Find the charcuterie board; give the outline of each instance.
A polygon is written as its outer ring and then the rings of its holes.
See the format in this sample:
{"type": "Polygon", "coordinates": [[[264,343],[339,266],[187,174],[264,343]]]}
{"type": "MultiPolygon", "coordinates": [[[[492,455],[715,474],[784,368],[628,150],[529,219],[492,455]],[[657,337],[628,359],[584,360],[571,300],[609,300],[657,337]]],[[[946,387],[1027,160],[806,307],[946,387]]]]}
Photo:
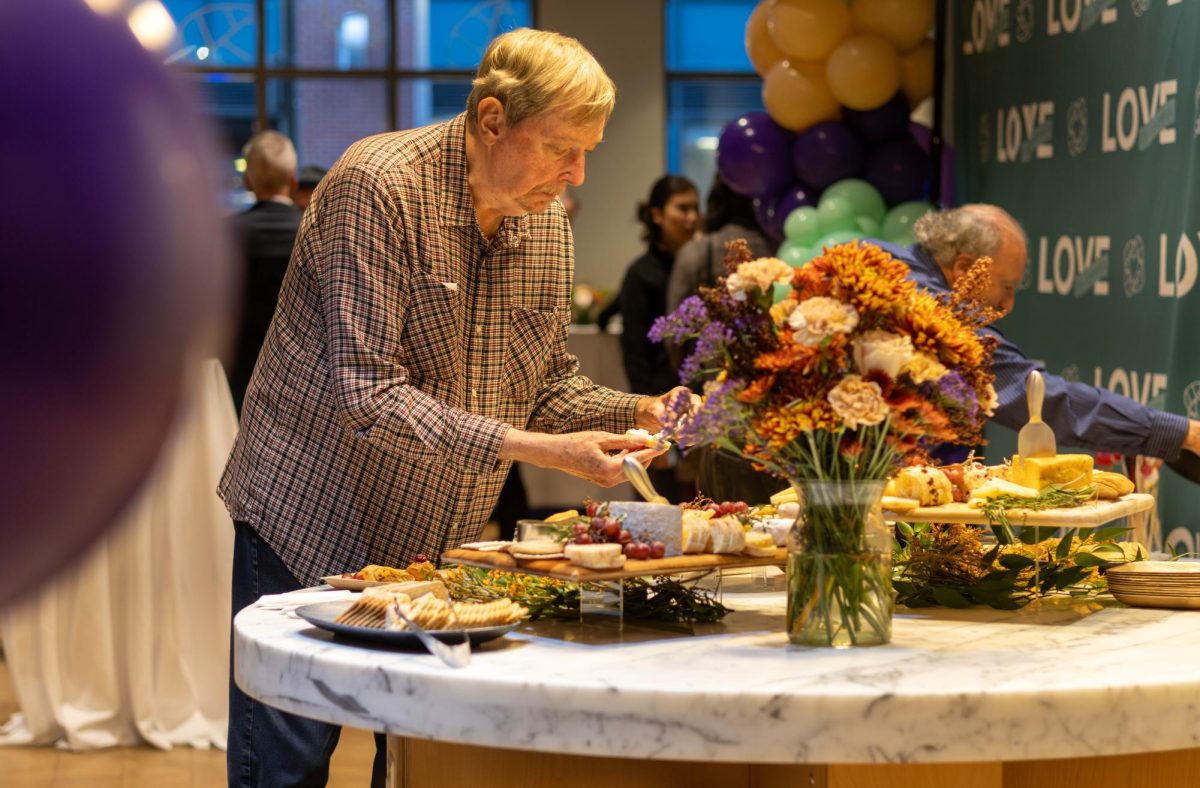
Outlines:
{"type": "MultiPolygon", "coordinates": [[[[1007,516],[1011,525],[1060,528],[1093,527],[1117,519],[1152,509],[1155,503],[1154,496],[1143,493],[1131,493],[1116,499],[1091,501],[1077,507],[1039,510],[1028,510],[1016,508],[1007,510],[1007,516]]],[[[953,523],[984,525],[992,524],[982,510],[963,503],[951,503],[938,506],[920,507],[904,512],[883,511],[884,517],[889,521],[953,523]]]]}
{"type": "Polygon", "coordinates": [[[786,548],[778,547],[774,556],[753,557],[745,555],[697,554],[645,560],[627,559],[621,569],[591,569],[575,565],[561,558],[533,560],[517,560],[506,552],[454,549],[444,552],[442,558],[444,563],[454,563],[541,576],[576,582],[611,580],[642,576],[664,575],[720,569],[760,566],[784,565],[787,555],[786,548]]]}

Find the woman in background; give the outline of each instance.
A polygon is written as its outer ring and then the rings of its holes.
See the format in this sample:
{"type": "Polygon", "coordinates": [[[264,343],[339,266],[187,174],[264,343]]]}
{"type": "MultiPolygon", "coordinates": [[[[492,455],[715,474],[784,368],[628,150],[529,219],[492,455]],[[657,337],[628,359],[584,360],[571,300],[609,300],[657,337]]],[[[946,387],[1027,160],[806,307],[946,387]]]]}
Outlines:
{"type": "Polygon", "coordinates": [[[696,292],[701,285],[712,286],[720,276],[726,275],[723,264],[727,244],[736,239],[745,239],[755,258],[773,255],[773,249],[758,227],[752,199],[734,192],[717,174],[713,180],[706,201],[704,221],[704,234],[689,241],[678,251],[668,284],[666,307],[667,314],[674,311],[685,298],[696,292]]]}
{"type": "MultiPolygon", "coordinates": [[[[695,235],[699,224],[699,196],[695,186],[686,176],[664,175],[654,182],[647,201],[638,205],[637,217],[644,227],[643,237],[647,244],[646,252],[630,264],[623,278],[618,297],[623,326],[620,341],[624,366],[629,382],[629,391],[636,393],[663,393],[679,384],[664,345],[649,341],[647,334],[656,319],[666,313],[667,285],[678,250],[695,235]]],[[[660,494],[675,502],[684,494],[676,478],[673,459],[675,454],[661,456],[649,470],[651,478],[660,494]]]]}

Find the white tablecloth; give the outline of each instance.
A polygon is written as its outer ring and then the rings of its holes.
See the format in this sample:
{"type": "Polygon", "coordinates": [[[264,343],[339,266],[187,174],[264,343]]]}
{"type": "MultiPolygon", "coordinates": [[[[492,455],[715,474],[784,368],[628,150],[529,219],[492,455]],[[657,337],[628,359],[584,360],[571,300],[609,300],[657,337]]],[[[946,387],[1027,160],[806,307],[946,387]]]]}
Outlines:
{"type": "Polygon", "coordinates": [[[218,361],[210,360],[198,365],[188,383],[189,403],[184,407],[151,477],[109,535],[80,563],[69,568],[41,592],[0,615],[0,631],[20,711],[0,729],[0,744],[52,744],[74,750],[147,743],[166,750],[180,743],[202,748],[225,747],[233,527],[215,491],[238,427],[228,384],[218,361]]]}

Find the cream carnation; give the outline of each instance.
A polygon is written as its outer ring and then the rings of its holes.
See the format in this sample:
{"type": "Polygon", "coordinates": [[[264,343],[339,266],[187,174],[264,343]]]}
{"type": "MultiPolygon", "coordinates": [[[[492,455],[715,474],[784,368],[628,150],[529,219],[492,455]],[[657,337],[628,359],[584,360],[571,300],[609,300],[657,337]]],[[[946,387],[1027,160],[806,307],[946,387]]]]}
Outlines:
{"type": "Polygon", "coordinates": [[[989,417],[993,416],[998,405],[998,397],[994,387],[991,383],[988,383],[984,392],[979,398],[979,403],[980,411],[985,415],[989,417]]]}
{"type": "Polygon", "coordinates": [[[859,318],[858,313],[853,306],[829,297],[816,296],[799,303],[788,317],[787,324],[794,332],[794,337],[797,342],[812,347],[819,345],[823,340],[835,333],[851,333],[857,325],[859,318]]]}
{"type": "Polygon", "coordinates": [[[933,356],[925,352],[917,351],[902,366],[901,371],[908,374],[914,382],[920,384],[934,382],[946,374],[949,370],[933,356]]]}
{"type": "Polygon", "coordinates": [[[740,264],[735,272],[726,278],[726,287],[736,298],[755,288],[765,293],[769,291],[774,284],[789,284],[794,272],[791,266],[777,258],[760,258],[740,264]]]}
{"type": "Polygon", "coordinates": [[[879,385],[873,382],[863,380],[860,376],[851,374],[847,376],[830,391],[827,398],[835,411],[842,419],[847,428],[855,429],[861,426],[869,426],[881,423],[887,415],[888,409],[879,385]]]}
{"type": "Polygon", "coordinates": [[[880,330],[866,331],[852,343],[854,362],[859,371],[864,374],[876,371],[881,371],[893,379],[897,378],[903,366],[913,357],[914,349],[910,339],[906,336],[880,330]]]}

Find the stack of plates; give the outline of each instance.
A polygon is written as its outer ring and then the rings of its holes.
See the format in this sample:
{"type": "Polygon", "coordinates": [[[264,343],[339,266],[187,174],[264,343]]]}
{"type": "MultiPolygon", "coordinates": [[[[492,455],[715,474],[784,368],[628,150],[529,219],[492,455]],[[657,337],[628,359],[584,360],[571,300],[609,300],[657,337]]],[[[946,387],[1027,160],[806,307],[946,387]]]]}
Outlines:
{"type": "Polygon", "coordinates": [[[1200,609],[1200,562],[1139,561],[1111,567],[1106,572],[1109,589],[1115,598],[1131,606],[1185,609],[1200,609]]]}

